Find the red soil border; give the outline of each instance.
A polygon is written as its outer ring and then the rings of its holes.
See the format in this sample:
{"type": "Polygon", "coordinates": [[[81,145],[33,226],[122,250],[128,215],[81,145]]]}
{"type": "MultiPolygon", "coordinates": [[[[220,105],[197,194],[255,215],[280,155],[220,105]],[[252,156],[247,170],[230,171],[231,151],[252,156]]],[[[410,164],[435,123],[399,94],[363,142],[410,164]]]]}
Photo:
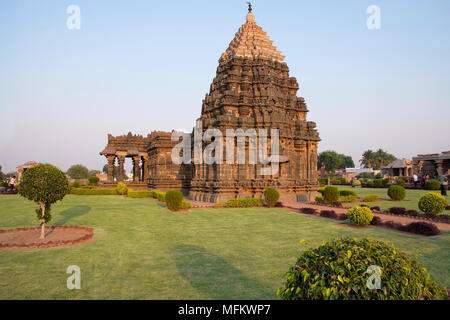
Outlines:
{"type": "MultiPolygon", "coordinates": [[[[45,248],[67,246],[74,245],[79,243],[86,242],[92,239],[94,234],[94,228],[75,226],[53,226],[45,229],[48,230],[54,231],[53,230],[69,229],[81,231],[85,231],[83,235],[74,239],[68,240],[61,239],[59,240],[52,240],[44,242],[45,240],[38,239],[37,241],[27,243],[5,242],[0,242],[0,250],[6,250],[29,249],[40,249],[45,248]]],[[[28,231],[33,231],[38,230],[40,233],[41,227],[31,227],[27,228],[19,228],[3,230],[0,229],[0,234],[9,233],[21,232],[28,231]]]]}

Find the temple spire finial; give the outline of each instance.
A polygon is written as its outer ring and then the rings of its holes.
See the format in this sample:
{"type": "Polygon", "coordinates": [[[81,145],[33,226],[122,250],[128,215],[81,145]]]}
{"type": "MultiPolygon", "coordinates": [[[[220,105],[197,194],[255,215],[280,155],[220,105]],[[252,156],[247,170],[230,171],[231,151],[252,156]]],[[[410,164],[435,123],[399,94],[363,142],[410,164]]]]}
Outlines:
{"type": "Polygon", "coordinates": [[[251,13],[252,13],[252,4],[249,2],[247,2],[248,6],[248,12],[251,13]]]}
{"type": "Polygon", "coordinates": [[[252,23],[250,22],[254,22],[255,18],[253,13],[252,12],[252,4],[249,2],[247,2],[248,6],[248,13],[246,17],[246,21],[252,23]]]}

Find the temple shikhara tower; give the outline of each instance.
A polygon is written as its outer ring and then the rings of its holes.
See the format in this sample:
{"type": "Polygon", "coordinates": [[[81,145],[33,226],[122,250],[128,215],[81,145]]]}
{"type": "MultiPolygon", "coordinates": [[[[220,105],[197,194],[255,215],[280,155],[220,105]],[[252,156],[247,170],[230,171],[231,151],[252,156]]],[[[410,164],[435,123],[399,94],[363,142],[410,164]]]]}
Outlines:
{"type": "MultiPolygon", "coordinates": [[[[217,129],[223,133],[224,161],[218,164],[196,163],[177,165],[171,162],[171,150],[179,142],[171,140],[171,132],[154,132],[145,138],[141,136],[122,136],[122,140],[135,141],[140,145],[126,145],[110,135],[108,145],[101,154],[107,156],[112,174],[113,158],[133,157],[137,174],[134,181],[155,189],[165,190],[180,189],[193,200],[217,202],[239,197],[262,197],[264,190],[271,187],[280,191],[282,201],[311,201],[317,190],[317,145],[320,140],[315,123],[306,120],[308,109],[303,98],[297,97],[298,85],[297,80],[289,75],[289,70],[283,56],[260,26],[256,22],[250,6],[245,22],[240,28],[224,53],[220,57],[216,75],[203,102],[201,116],[197,121],[201,126],[203,132],[209,129],[217,129]],[[252,163],[248,160],[256,145],[250,143],[250,138],[245,141],[246,164],[238,163],[236,154],[232,163],[226,162],[225,143],[227,129],[235,130],[240,129],[247,133],[266,129],[269,155],[272,141],[271,131],[277,128],[279,143],[279,156],[270,163],[252,163]],[[275,160],[278,168],[271,174],[261,174],[262,169],[270,167],[275,160]],[[141,166],[136,162],[141,160],[141,166]]],[[[110,182],[114,178],[110,175],[110,182]]],[[[260,149],[256,154],[260,155],[260,149]]]]}

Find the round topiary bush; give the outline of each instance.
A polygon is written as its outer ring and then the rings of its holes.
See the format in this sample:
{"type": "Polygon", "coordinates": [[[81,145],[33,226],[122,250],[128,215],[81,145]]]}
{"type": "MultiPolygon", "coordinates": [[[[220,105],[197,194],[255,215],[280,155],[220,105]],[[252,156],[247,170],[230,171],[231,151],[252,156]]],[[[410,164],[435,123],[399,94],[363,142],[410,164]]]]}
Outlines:
{"type": "Polygon", "coordinates": [[[347,214],[348,219],[353,223],[358,225],[363,226],[369,225],[372,220],[374,216],[371,210],[367,207],[355,206],[348,211],[347,214]]]}
{"type": "Polygon", "coordinates": [[[336,187],[332,186],[328,186],[326,187],[325,187],[323,192],[324,198],[324,202],[328,204],[329,204],[340,201],[339,200],[339,194],[340,196],[339,189],[336,187]]]}
{"type": "Polygon", "coordinates": [[[374,187],[377,188],[381,188],[383,185],[383,180],[381,179],[376,179],[372,182],[374,183],[374,187]]]}
{"type": "Polygon", "coordinates": [[[389,244],[368,239],[359,240],[353,239],[340,239],[322,245],[316,248],[305,251],[298,259],[296,263],[287,273],[287,279],[284,288],[278,290],[277,295],[286,300],[421,300],[427,300],[448,299],[445,289],[438,286],[435,281],[431,280],[427,271],[414,260],[389,244]],[[368,284],[377,285],[372,266],[378,267],[380,272],[380,289],[370,289],[368,284]]]}
{"type": "Polygon", "coordinates": [[[89,183],[92,185],[96,185],[99,181],[100,179],[96,176],[92,176],[88,178],[89,183]]]}
{"type": "Polygon", "coordinates": [[[271,188],[269,188],[265,190],[264,195],[265,201],[269,208],[270,207],[274,207],[277,203],[280,197],[280,193],[275,189],[271,188]]]}
{"type": "Polygon", "coordinates": [[[176,190],[172,190],[167,192],[166,191],[165,200],[168,208],[172,211],[177,211],[182,208],[183,199],[183,195],[181,191],[176,190]]]}
{"type": "Polygon", "coordinates": [[[80,184],[78,181],[76,181],[72,183],[72,188],[80,188],[81,185],[80,184]]]}
{"type": "Polygon", "coordinates": [[[122,195],[126,195],[128,191],[128,189],[125,183],[121,182],[119,182],[116,187],[115,189],[117,194],[122,195]]]}
{"type": "Polygon", "coordinates": [[[405,187],[406,181],[403,179],[397,179],[396,184],[400,186],[405,187]]]}
{"type": "Polygon", "coordinates": [[[418,204],[419,208],[422,212],[429,213],[433,213],[438,214],[444,211],[447,205],[447,201],[445,197],[439,194],[431,192],[429,192],[420,198],[418,204]]]}
{"type": "Polygon", "coordinates": [[[61,170],[54,166],[49,164],[37,164],[24,172],[20,181],[19,192],[20,195],[39,204],[40,208],[36,209],[37,218],[41,220],[41,233],[40,238],[45,239],[45,223],[49,222],[51,219],[50,209],[52,204],[63,199],[65,195],[69,192],[70,187],[66,175],[61,170]]]}
{"type": "Polygon", "coordinates": [[[361,187],[361,181],[355,179],[353,180],[352,181],[352,187],[361,187]]]}
{"type": "Polygon", "coordinates": [[[440,182],[438,180],[432,179],[425,183],[425,189],[430,190],[439,190],[440,188],[440,182]]]}
{"type": "Polygon", "coordinates": [[[397,185],[393,185],[389,187],[387,193],[388,195],[392,200],[399,201],[404,199],[406,194],[405,193],[405,188],[401,186],[397,185]]]}

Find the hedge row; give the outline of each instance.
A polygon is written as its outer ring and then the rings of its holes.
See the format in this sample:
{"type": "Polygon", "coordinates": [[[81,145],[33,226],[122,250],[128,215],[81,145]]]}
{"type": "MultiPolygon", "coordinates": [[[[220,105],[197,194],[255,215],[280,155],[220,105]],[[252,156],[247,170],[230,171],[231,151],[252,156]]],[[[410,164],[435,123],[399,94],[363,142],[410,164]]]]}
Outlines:
{"type": "Polygon", "coordinates": [[[423,219],[428,219],[437,222],[450,223],[450,215],[448,214],[423,213],[421,213],[416,210],[406,210],[406,208],[402,207],[392,207],[387,210],[382,212],[379,207],[372,207],[371,209],[382,213],[396,215],[400,216],[415,217],[423,219]]]}
{"type": "Polygon", "coordinates": [[[81,195],[117,195],[117,193],[115,189],[99,189],[81,188],[71,188],[70,193],[70,194],[81,195]]]}
{"type": "Polygon", "coordinates": [[[224,206],[232,208],[251,207],[260,207],[264,205],[264,201],[263,199],[255,198],[234,198],[236,199],[231,199],[226,202],[224,206]]]}

